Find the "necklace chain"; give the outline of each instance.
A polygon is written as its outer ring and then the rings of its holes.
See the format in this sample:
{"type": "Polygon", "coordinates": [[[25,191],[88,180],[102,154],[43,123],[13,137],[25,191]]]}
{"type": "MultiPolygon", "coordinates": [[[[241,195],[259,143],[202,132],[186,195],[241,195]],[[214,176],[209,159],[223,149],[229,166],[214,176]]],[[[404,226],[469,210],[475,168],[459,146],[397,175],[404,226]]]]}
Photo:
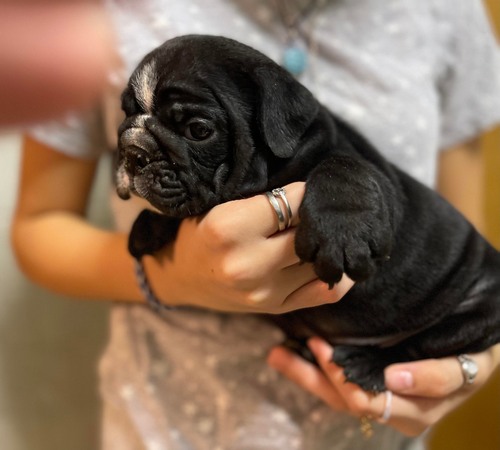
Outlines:
{"type": "Polygon", "coordinates": [[[310,19],[314,12],[317,12],[320,0],[310,0],[302,7],[295,1],[292,6],[290,0],[275,0],[275,5],[279,19],[286,32],[286,42],[282,57],[282,64],[289,72],[298,77],[304,73],[308,67],[309,59],[309,50],[311,46],[310,38],[304,29],[305,22],[310,19]]]}
{"type": "Polygon", "coordinates": [[[319,0],[309,0],[304,6],[300,7],[298,6],[297,2],[293,2],[295,6],[291,6],[292,2],[284,0],[275,0],[276,7],[281,22],[287,30],[287,33],[291,31],[295,31],[300,34],[303,23],[308,19],[317,7],[319,3],[319,0]],[[296,12],[291,11],[292,7],[296,12]]]}

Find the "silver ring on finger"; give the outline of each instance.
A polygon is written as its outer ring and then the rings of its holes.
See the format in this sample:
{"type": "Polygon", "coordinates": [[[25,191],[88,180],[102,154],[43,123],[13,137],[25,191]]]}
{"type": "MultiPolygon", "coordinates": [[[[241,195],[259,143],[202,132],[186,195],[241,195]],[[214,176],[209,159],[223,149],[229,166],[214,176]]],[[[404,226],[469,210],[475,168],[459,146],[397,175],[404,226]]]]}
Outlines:
{"type": "Polygon", "coordinates": [[[278,231],[282,231],[286,229],[286,222],[284,214],[279,203],[275,197],[271,192],[265,192],[266,195],[278,218],[278,231]]]}
{"type": "Polygon", "coordinates": [[[478,366],[476,362],[469,356],[465,354],[457,355],[457,359],[459,363],[463,378],[463,385],[469,385],[473,384],[478,373],[478,366]]]}
{"type": "Polygon", "coordinates": [[[286,193],[284,188],[276,188],[271,191],[274,197],[277,198],[279,197],[282,201],[285,206],[287,215],[287,222],[286,227],[285,229],[290,227],[292,223],[292,220],[293,216],[290,204],[286,196],[286,193]]]}
{"type": "Polygon", "coordinates": [[[290,205],[286,196],[284,188],[277,188],[265,193],[278,218],[278,231],[283,231],[290,227],[292,222],[292,217],[293,217],[290,205]],[[285,208],[283,211],[280,201],[281,201],[285,208]]]}
{"type": "Polygon", "coordinates": [[[392,410],[393,393],[389,390],[388,389],[385,393],[385,403],[384,410],[380,419],[379,418],[379,422],[383,424],[388,422],[391,416],[392,410]]]}

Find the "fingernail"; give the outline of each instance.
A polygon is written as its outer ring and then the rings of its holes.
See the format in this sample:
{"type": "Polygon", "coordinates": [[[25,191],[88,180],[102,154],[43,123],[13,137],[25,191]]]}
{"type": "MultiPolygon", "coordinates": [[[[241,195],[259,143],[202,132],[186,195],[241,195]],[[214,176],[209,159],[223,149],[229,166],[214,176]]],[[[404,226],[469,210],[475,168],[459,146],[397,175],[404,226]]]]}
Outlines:
{"type": "Polygon", "coordinates": [[[414,384],[413,374],[408,371],[393,371],[386,374],[386,384],[388,388],[393,391],[405,391],[412,388],[414,384]]]}

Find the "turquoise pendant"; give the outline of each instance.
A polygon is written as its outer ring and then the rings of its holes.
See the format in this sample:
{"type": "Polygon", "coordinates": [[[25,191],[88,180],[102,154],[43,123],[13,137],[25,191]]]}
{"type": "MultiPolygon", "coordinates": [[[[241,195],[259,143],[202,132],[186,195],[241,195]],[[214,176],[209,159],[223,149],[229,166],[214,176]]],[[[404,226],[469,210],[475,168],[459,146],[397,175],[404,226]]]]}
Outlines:
{"type": "Polygon", "coordinates": [[[293,75],[297,77],[299,76],[306,70],[308,61],[308,54],[306,50],[297,45],[288,45],[283,54],[283,67],[287,70],[293,75]]]}

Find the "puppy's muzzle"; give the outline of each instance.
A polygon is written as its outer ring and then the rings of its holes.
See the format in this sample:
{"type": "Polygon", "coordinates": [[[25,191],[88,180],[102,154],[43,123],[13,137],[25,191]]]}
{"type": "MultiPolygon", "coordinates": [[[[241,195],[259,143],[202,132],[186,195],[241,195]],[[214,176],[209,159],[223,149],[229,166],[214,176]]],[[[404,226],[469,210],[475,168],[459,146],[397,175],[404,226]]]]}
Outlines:
{"type": "Polygon", "coordinates": [[[146,120],[149,116],[145,115],[141,115],[126,119],[119,128],[119,139],[118,143],[119,155],[119,165],[117,173],[117,191],[119,196],[123,199],[128,199],[130,196],[130,191],[134,189],[133,180],[147,166],[154,161],[154,155],[158,155],[159,146],[154,137],[149,131],[146,126],[146,120]]]}
{"type": "Polygon", "coordinates": [[[145,162],[147,157],[149,157],[157,152],[160,147],[153,136],[145,126],[132,126],[124,129],[120,134],[118,144],[121,158],[126,160],[130,157],[132,159],[136,159],[138,163],[145,162]]]}
{"type": "Polygon", "coordinates": [[[150,153],[136,146],[129,146],[124,150],[125,156],[125,169],[130,176],[134,176],[142,170],[146,166],[151,163],[150,153]]]}

